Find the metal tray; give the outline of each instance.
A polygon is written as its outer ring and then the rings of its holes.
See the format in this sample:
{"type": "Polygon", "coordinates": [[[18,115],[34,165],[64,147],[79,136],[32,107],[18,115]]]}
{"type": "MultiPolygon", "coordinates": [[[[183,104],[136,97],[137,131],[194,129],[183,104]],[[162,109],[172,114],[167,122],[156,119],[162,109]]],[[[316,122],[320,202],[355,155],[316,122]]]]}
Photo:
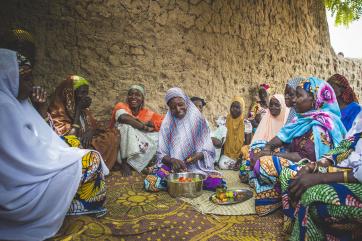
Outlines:
{"type": "MultiPolygon", "coordinates": [[[[243,193],[243,197],[241,199],[235,200],[231,202],[216,202],[212,199],[215,195],[216,197],[216,193],[212,194],[209,198],[209,202],[210,201],[215,204],[222,205],[228,205],[240,203],[245,201],[253,197],[253,192],[251,190],[247,189],[232,189],[230,190],[226,190],[228,191],[239,192],[243,193]]],[[[218,200],[217,198],[216,200],[218,200]]]]}

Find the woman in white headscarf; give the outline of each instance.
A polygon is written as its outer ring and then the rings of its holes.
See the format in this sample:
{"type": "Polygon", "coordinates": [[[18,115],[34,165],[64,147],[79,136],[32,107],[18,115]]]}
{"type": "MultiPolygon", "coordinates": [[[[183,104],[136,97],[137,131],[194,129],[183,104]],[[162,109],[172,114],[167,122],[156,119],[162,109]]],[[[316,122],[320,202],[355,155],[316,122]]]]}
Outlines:
{"type": "Polygon", "coordinates": [[[17,53],[6,49],[0,49],[0,125],[3,129],[0,133],[0,226],[0,238],[7,240],[43,240],[55,235],[61,226],[66,214],[73,215],[89,213],[104,213],[105,211],[102,207],[105,199],[104,172],[108,172],[99,153],[84,149],[71,148],[56,135],[27,99],[33,91],[33,86],[31,78],[24,78],[19,72],[23,66],[17,62],[17,53]]]}
{"type": "Polygon", "coordinates": [[[166,189],[166,184],[165,179],[170,172],[181,172],[185,171],[192,172],[196,172],[207,176],[203,183],[203,188],[209,190],[215,190],[216,187],[226,185],[220,173],[214,170],[214,163],[215,151],[205,119],[201,113],[184,92],[179,88],[172,88],[167,91],[165,99],[169,109],[161,126],[159,139],[159,143],[157,151],[157,163],[158,169],[155,170],[154,174],[147,176],[144,182],[146,191],[157,191],[166,189]]]}

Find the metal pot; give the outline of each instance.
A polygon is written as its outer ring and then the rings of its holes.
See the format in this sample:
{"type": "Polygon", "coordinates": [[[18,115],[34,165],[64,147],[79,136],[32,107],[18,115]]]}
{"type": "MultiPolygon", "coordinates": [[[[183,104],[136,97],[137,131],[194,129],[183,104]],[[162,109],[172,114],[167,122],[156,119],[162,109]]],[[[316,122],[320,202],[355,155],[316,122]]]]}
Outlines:
{"type": "Polygon", "coordinates": [[[203,183],[204,178],[205,180],[205,176],[199,173],[185,172],[183,173],[173,173],[168,176],[167,181],[168,193],[173,197],[186,197],[193,198],[201,195],[202,191],[203,183]],[[201,181],[191,182],[179,182],[177,181],[179,177],[192,178],[199,178],[200,180],[201,181]]]}

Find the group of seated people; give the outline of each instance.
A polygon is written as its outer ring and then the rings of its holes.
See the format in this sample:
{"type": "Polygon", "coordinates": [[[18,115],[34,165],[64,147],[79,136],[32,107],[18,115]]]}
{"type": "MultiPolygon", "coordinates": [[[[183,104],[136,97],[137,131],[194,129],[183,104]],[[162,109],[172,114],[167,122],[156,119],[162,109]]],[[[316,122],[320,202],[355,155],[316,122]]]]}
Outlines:
{"type": "Polygon", "coordinates": [[[168,90],[164,100],[169,109],[165,116],[155,113],[144,106],[146,91],[143,85],[135,84],[129,87],[125,102],[118,103],[114,106],[109,124],[99,124],[89,110],[92,100],[89,96],[89,80],[77,75],[71,75],[58,85],[49,98],[44,88],[33,86],[32,69],[35,62],[35,44],[31,34],[23,30],[11,30],[0,40],[0,123],[3,128],[1,132],[0,156],[0,237],[9,240],[41,240],[54,236],[61,226],[66,215],[90,214],[100,217],[106,213],[104,206],[106,196],[105,177],[116,163],[120,164],[122,175],[131,175],[131,169],[147,174],[144,181],[145,190],[155,192],[167,189],[167,176],[173,172],[196,172],[204,175],[203,188],[214,191],[218,187],[227,187],[220,169],[240,170],[240,179],[255,189],[257,215],[267,215],[282,206],[284,214],[284,230],[291,240],[335,240],[356,238],[356,230],[362,221],[362,144],[360,140],[362,128],[362,112],[355,94],[345,77],[336,73],[326,81],[315,77],[290,79],[286,84],[284,94],[270,95],[270,86],[265,84],[258,86],[255,92],[255,102],[247,112],[242,96],[232,98],[228,115],[217,119],[217,127],[214,131],[202,113],[206,103],[201,97],[189,98],[181,88],[174,87],[168,90]]]}

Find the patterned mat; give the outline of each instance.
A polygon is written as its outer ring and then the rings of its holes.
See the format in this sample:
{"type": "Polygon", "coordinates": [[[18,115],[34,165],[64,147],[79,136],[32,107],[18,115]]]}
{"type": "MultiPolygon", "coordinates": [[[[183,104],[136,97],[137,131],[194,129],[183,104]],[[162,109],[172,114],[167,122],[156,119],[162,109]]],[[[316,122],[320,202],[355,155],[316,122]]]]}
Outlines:
{"type": "Polygon", "coordinates": [[[266,217],[259,218],[255,215],[243,216],[226,216],[204,215],[196,211],[187,203],[177,199],[171,198],[166,192],[154,193],[150,193],[143,191],[143,176],[136,174],[126,178],[120,176],[119,171],[111,173],[107,180],[108,187],[106,208],[110,211],[107,215],[99,219],[89,216],[67,217],[58,235],[51,240],[62,240],[66,241],[75,240],[145,240],[149,241],[154,240],[164,241],[175,240],[209,240],[213,241],[226,240],[281,240],[281,235],[282,218],[281,211],[266,217]]]}

